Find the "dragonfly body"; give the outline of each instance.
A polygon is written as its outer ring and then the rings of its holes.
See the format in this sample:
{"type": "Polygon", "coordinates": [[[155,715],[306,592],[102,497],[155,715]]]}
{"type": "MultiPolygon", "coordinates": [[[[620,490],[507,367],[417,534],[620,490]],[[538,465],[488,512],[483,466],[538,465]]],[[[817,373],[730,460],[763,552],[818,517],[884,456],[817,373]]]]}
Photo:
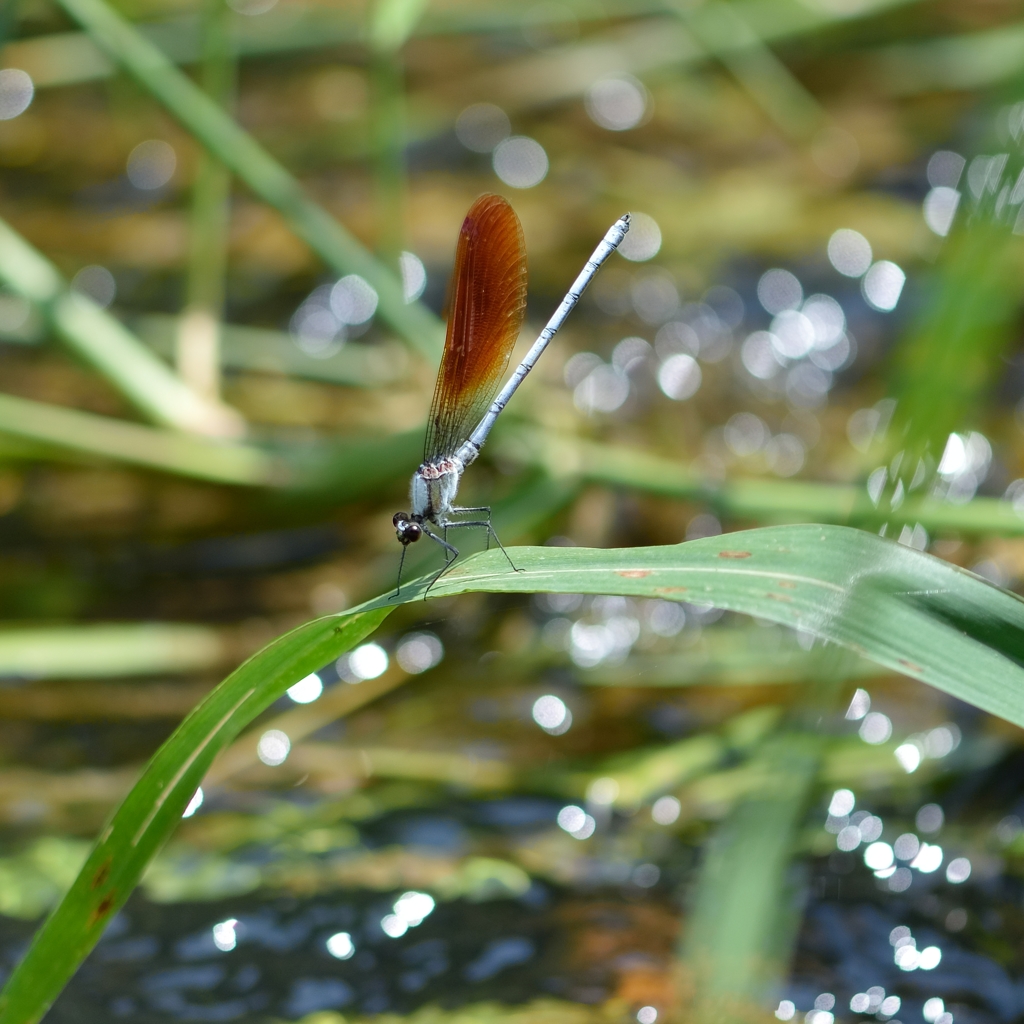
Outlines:
{"type": "Polygon", "coordinates": [[[512,207],[501,197],[486,194],[475,202],[463,224],[458,243],[445,347],[428,423],[424,460],[411,479],[409,512],[397,513],[392,520],[403,548],[398,583],[407,546],[426,535],[446,549],[446,570],[459,552],[446,540],[449,528],[482,527],[501,546],[491,524],[489,507],[459,507],[454,504],[464,470],[474,461],[501,411],[538,359],[602,263],[613,252],[628,230],[628,214],[615,223],[597,248],[540,336],[499,393],[498,386],[521,328],[526,306],[526,257],[522,229],[512,207]],[[468,513],[481,513],[484,518],[466,520],[452,517],[468,513]],[[430,525],[440,528],[442,535],[432,532],[430,525]]]}

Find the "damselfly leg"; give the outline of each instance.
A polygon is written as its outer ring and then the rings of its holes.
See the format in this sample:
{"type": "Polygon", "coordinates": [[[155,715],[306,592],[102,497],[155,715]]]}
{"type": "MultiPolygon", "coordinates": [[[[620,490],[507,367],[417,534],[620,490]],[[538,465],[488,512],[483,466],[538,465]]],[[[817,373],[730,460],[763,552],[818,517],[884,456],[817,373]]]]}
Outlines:
{"type": "Polygon", "coordinates": [[[493,538],[514,571],[520,571],[514,564],[493,528],[492,521],[492,509],[488,506],[481,506],[477,507],[453,507],[451,511],[454,514],[462,514],[482,512],[486,514],[486,519],[480,520],[447,521],[446,527],[454,528],[467,527],[481,527],[486,529],[486,549],[489,549],[489,540],[493,538]]]}
{"type": "Polygon", "coordinates": [[[432,579],[423,593],[424,600],[431,588],[452,565],[459,555],[459,550],[449,543],[446,538],[448,526],[461,524],[443,523],[444,538],[434,533],[424,524],[423,529],[426,536],[438,543],[445,549],[445,564],[432,579]]]}
{"type": "Polygon", "coordinates": [[[449,529],[473,527],[485,529],[489,550],[489,540],[493,538],[514,572],[522,571],[515,566],[496,533],[491,522],[491,508],[486,506],[465,508],[452,508],[451,513],[485,512],[488,518],[479,520],[447,520],[442,524],[444,539],[437,536],[424,527],[425,534],[440,543],[446,548],[446,563],[431,581],[424,593],[424,597],[438,580],[450,569],[459,555],[459,551],[447,541],[447,533],[449,529]]]}

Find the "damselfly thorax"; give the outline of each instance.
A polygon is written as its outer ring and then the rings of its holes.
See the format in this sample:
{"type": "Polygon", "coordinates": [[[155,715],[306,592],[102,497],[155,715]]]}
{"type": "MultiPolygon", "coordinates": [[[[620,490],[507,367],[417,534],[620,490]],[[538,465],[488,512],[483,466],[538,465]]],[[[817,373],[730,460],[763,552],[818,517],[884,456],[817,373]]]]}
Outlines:
{"type": "Polygon", "coordinates": [[[444,519],[452,509],[461,479],[466,466],[456,455],[436,461],[422,464],[412,477],[410,488],[411,517],[428,520],[442,526],[444,519]]]}

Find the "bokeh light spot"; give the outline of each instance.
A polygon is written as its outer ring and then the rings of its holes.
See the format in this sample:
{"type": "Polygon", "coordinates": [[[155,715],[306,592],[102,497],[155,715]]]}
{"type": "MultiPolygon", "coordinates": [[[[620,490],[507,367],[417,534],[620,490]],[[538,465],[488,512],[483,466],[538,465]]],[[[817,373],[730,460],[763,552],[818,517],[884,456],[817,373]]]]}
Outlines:
{"type": "Polygon", "coordinates": [[[647,112],[649,99],[646,89],[641,82],[629,75],[616,75],[602,78],[591,85],[585,96],[586,110],[592,121],[599,126],[612,131],[624,131],[635,127],[643,121],[647,112]]]}
{"type": "Polygon", "coordinates": [[[269,766],[277,766],[283,763],[288,757],[291,747],[290,738],[281,730],[271,729],[262,734],[257,745],[257,755],[262,762],[269,766]]]}
{"type": "Polygon", "coordinates": [[[495,173],[506,184],[512,187],[524,189],[536,186],[546,177],[549,169],[549,159],[542,145],[534,139],[524,136],[514,136],[499,143],[494,150],[492,163],[495,173]]]}
{"type": "Polygon", "coordinates": [[[662,243],[662,234],[660,226],[654,218],[647,214],[639,212],[631,212],[631,217],[629,231],[618,247],[618,253],[629,261],[642,262],[652,259],[660,251],[662,243]]]}
{"type": "Polygon", "coordinates": [[[0,71],[0,120],[10,120],[22,114],[30,105],[34,96],[34,83],[29,74],[19,68],[6,68],[0,71]]]}
{"type": "Polygon", "coordinates": [[[827,255],[834,268],[846,277],[856,278],[863,276],[871,266],[873,256],[871,245],[862,234],[852,229],[842,228],[832,233],[827,246],[827,255]]]}
{"type": "Polygon", "coordinates": [[[157,190],[167,185],[173,177],[177,164],[176,152],[170,144],[162,140],[155,139],[145,141],[137,145],[130,153],[127,162],[127,176],[132,185],[141,190],[157,190]]]}
{"type": "Polygon", "coordinates": [[[498,144],[507,139],[511,133],[511,123],[505,111],[492,103],[478,103],[467,107],[459,114],[455,126],[456,135],[462,145],[473,152],[484,153],[491,153],[498,144]]]}

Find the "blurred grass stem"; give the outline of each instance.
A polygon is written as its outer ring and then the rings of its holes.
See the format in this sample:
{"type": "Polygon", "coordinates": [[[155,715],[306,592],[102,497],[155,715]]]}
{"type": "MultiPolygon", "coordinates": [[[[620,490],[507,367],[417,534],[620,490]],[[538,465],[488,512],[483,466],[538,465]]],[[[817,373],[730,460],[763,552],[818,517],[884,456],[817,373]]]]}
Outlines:
{"type": "Polygon", "coordinates": [[[0,220],[0,281],[15,293],[39,308],[46,316],[57,335],[81,358],[90,364],[144,415],[158,424],[192,432],[223,437],[238,437],[244,429],[244,422],[235,410],[198,394],[181,381],[174,373],[114,317],[89,299],[70,290],[55,266],[5,223],[0,220]]]}
{"type": "Polygon", "coordinates": [[[426,7],[426,0],[378,0],[371,10],[368,34],[369,49],[370,117],[372,138],[378,255],[393,272],[397,270],[399,256],[404,246],[407,184],[404,152],[406,139],[405,88],[402,49],[426,7]]]}
{"type": "MultiPolygon", "coordinates": [[[[554,476],[577,476],[583,480],[680,499],[704,502],[724,516],[767,523],[811,521],[874,527],[893,518],[889,511],[873,506],[863,484],[831,484],[806,481],[748,478],[713,481],[675,460],[618,445],[603,444],[528,426],[507,424],[499,436],[497,450],[510,460],[544,468],[554,476]]],[[[961,504],[928,497],[908,498],[900,509],[900,519],[919,523],[931,533],[954,532],[1024,536],[1024,519],[1009,502],[983,497],[961,504]]]]}
{"type": "MultiPolygon", "coordinates": [[[[198,393],[214,397],[220,393],[220,339],[224,305],[230,206],[231,174],[222,162],[204,150],[201,155],[193,191],[190,230],[190,246],[186,288],[186,307],[179,323],[176,358],[179,375],[198,393]]],[[[237,65],[230,36],[231,11],[224,0],[206,0],[203,12],[203,44],[202,87],[211,99],[227,109],[235,92],[237,65]]]]}
{"type": "Polygon", "coordinates": [[[701,45],[722,64],[751,97],[788,136],[797,140],[809,139],[827,122],[827,115],[816,99],[767,45],[745,16],[728,0],[713,0],[700,6],[697,16],[686,0],[676,1],[673,7],[701,45]]]}
{"type": "Polygon", "coordinates": [[[431,361],[438,361],[442,344],[442,328],[439,319],[419,302],[405,303],[401,281],[378,261],[321,206],[307,197],[298,181],[206,94],[173,65],[171,60],[101,0],[60,0],[66,12],[87,30],[94,41],[172,114],[209,152],[217,157],[265,201],[280,211],[293,229],[337,274],[359,274],[373,287],[379,296],[378,314],[401,336],[431,361]]]}
{"type": "Polygon", "coordinates": [[[7,395],[0,395],[0,433],[31,441],[48,448],[61,448],[84,455],[111,459],[142,467],[224,484],[259,486],[278,486],[287,479],[286,469],[270,454],[255,447],[229,442],[216,442],[169,431],[163,431],[121,420],[7,395]]]}
{"type": "Polygon", "coordinates": [[[686,933],[684,953],[693,1017],[697,1021],[734,1021],[756,1019],[758,1008],[763,1011],[786,971],[797,914],[790,912],[787,878],[795,837],[818,768],[820,740],[795,732],[782,732],[765,744],[756,759],[762,784],[735,807],[713,835],[700,876],[686,933]]]}

